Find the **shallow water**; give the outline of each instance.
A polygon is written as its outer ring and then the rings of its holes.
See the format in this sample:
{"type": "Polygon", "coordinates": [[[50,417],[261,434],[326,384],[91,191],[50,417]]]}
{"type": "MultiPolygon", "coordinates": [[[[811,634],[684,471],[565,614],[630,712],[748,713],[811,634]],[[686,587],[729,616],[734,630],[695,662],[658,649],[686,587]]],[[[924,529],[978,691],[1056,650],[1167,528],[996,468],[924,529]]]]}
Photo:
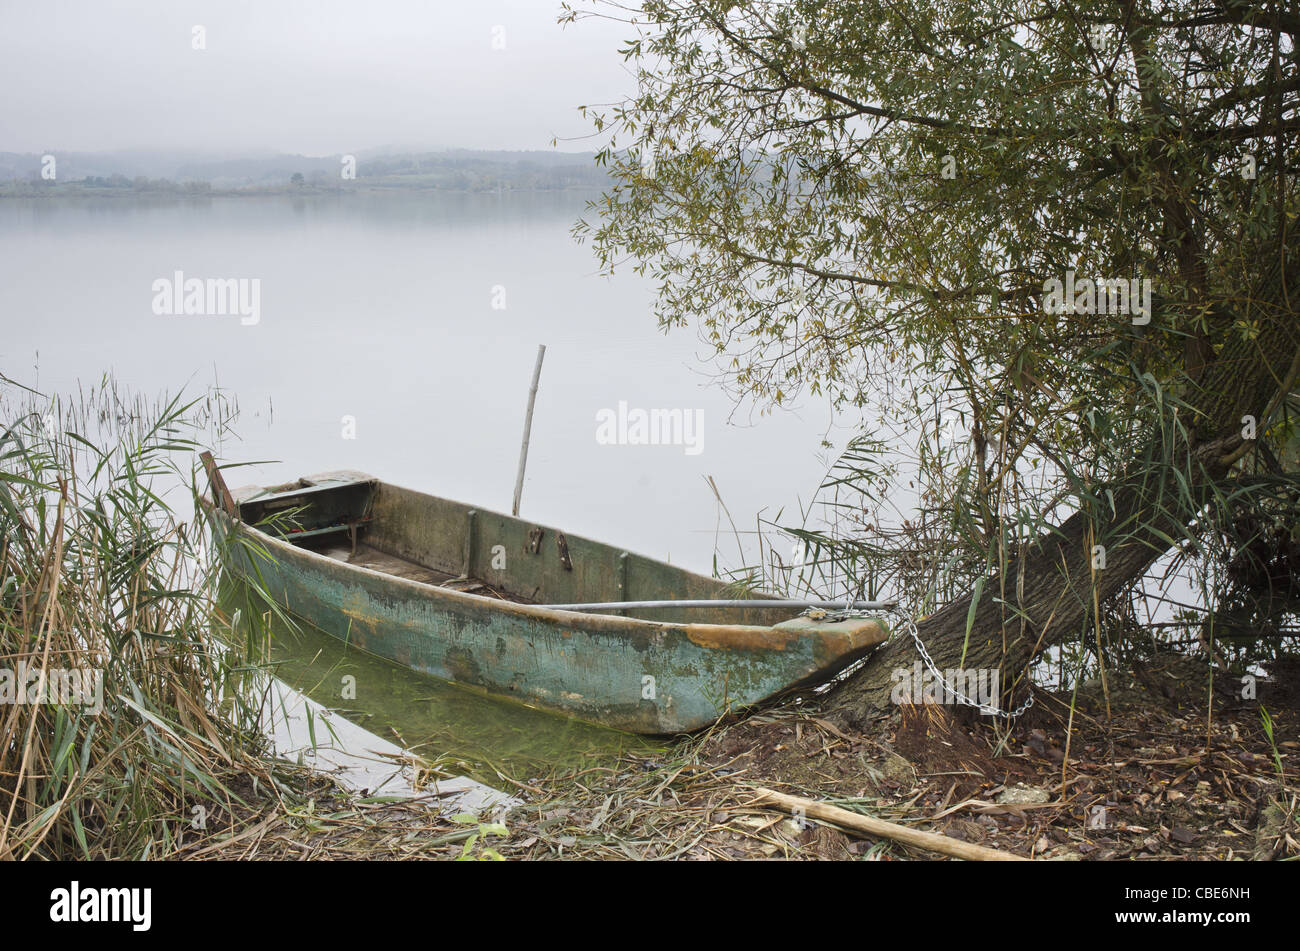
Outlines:
{"type": "Polygon", "coordinates": [[[269,678],[264,703],[266,730],[277,756],[330,774],[338,783],[362,796],[374,798],[422,799],[444,813],[471,812],[477,814],[507,809],[517,801],[512,795],[459,774],[446,778],[424,774],[407,750],[364,729],[338,712],[329,709],[277,678],[269,678]]]}
{"type": "Polygon", "coordinates": [[[361,651],[302,623],[295,631],[275,621],[272,634],[270,660],[279,679],[367,731],[453,773],[466,776],[511,793],[510,778],[521,782],[556,770],[613,764],[624,751],[653,756],[663,745],[646,738],[604,728],[423,675],[361,651]]]}

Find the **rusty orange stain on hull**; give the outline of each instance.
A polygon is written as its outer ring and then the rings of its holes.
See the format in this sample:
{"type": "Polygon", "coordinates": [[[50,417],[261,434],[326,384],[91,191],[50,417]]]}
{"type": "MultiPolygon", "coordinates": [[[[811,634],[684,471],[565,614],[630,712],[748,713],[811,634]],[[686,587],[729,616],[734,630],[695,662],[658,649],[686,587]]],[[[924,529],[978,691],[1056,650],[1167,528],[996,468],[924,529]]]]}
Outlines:
{"type": "Polygon", "coordinates": [[[726,650],[767,650],[784,651],[791,640],[798,638],[799,634],[782,632],[775,629],[750,626],[702,625],[686,625],[682,628],[691,642],[703,648],[726,650]]]}

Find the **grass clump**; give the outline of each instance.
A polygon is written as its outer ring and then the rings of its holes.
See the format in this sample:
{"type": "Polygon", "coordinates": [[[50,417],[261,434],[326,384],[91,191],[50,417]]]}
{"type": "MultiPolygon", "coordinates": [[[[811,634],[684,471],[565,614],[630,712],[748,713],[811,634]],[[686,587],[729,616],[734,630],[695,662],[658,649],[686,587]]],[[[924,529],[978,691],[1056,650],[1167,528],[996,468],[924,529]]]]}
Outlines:
{"type": "Polygon", "coordinates": [[[111,377],[72,403],[47,399],[0,379],[0,859],[162,858],[233,832],[243,819],[260,811],[268,799],[281,804],[300,783],[266,751],[260,687],[244,651],[219,637],[222,618],[215,605],[216,571],[204,520],[196,506],[190,520],[180,520],[163,498],[196,499],[193,460],[202,431],[225,426],[231,410],[218,392],[196,401],[123,399],[111,377]]]}

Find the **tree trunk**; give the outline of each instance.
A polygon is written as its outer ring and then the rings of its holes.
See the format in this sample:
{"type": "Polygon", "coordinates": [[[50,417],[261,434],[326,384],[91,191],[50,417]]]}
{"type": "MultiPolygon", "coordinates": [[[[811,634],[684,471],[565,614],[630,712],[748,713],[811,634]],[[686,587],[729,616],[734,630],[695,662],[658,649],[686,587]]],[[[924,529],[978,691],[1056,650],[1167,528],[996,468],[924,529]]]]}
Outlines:
{"type": "MultiPolygon", "coordinates": [[[[1115,510],[1080,511],[1031,545],[1021,561],[1011,560],[1005,578],[988,578],[967,635],[970,593],[919,622],[916,630],[938,669],[997,669],[1003,694],[998,705],[1005,710],[1025,699],[1029,664],[1047,648],[1087,632],[1097,606],[1141,577],[1168,548],[1168,538],[1179,538],[1196,512],[1211,499],[1213,487],[1230,472],[1233,452],[1242,446],[1242,417],[1252,415],[1258,422],[1295,383],[1300,364],[1300,323],[1274,267],[1269,295],[1254,298],[1279,302],[1262,315],[1263,329],[1256,339],[1233,338],[1203,371],[1194,393],[1184,396],[1197,410],[1197,419],[1188,421],[1188,440],[1154,455],[1155,463],[1138,463],[1112,486],[1115,510]],[[1105,568],[1093,569],[1093,543],[1105,545],[1105,568]],[[1181,497],[1176,469],[1187,479],[1192,498],[1181,497]]],[[[900,631],[829,698],[828,716],[846,728],[860,728],[866,720],[890,711],[895,669],[911,670],[920,656],[910,638],[900,631]]],[[[1290,298],[1300,297],[1294,276],[1289,280],[1290,298]]]]}
{"type": "MultiPolygon", "coordinates": [[[[989,578],[966,637],[970,595],[951,603],[917,624],[917,633],[938,669],[997,670],[1003,695],[995,701],[1003,710],[1021,703],[1028,686],[1023,675],[1033,660],[1050,646],[1082,634],[1092,617],[1094,583],[1098,605],[1145,572],[1164,550],[1162,545],[1132,539],[1119,547],[1107,550],[1105,568],[1094,571],[1087,514],[1076,513],[1045,541],[1040,541],[1023,559],[1023,592],[1017,598],[1016,583],[1021,571],[1019,562],[1010,563],[1005,596],[1000,589],[1001,577],[989,578]],[[1003,597],[1024,615],[1002,602],[1003,597]]],[[[910,636],[901,630],[873,656],[867,666],[841,688],[832,702],[831,715],[845,727],[859,728],[865,720],[890,710],[896,669],[910,669],[920,656],[910,636]]],[[[1135,514],[1138,492],[1116,493],[1117,508],[1128,501],[1120,515],[1135,514]]],[[[1181,529],[1176,524],[1163,526],[1171,535],[1181,529]]]]}

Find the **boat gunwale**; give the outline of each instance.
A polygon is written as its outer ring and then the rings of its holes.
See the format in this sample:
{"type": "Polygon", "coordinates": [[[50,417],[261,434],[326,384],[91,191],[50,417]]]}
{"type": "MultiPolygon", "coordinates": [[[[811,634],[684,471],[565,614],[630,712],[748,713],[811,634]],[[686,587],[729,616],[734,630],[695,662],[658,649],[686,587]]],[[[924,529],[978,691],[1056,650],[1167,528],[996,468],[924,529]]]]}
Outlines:
{"type": "MultiPolygon", "coordinates": [[[[276,537],[223,511],[205,493],[200,495],[200,502],[209,513],[234,523],[237,530],[243,530],[291,556],[306,556],[307,561],[335,571],[359,571],[438,601],[475,610],[488,610],[595,633],[631,635],[648,639],[661,634],[684,635],[693,642],[707,641],[734,650],[766,649],[784,651],[789,642],[805,637],[815,638],[829,649],[844,637],[832,631],[783,631],[772,625],[718,624],[712,623],[659,621],[630,617],[565,610],[521,603],[457,590],[401,577],[363,566],[341,561],[276,537]]],[[[448,502],[454,501],[376,479],[376,483],[448,502]]],[[[832,649],[832,658],[853,652],[853,648],[844,651],[832,649]]],[[[503,515],[490,510],[474,508],[489,515],[503,515]]]]}

